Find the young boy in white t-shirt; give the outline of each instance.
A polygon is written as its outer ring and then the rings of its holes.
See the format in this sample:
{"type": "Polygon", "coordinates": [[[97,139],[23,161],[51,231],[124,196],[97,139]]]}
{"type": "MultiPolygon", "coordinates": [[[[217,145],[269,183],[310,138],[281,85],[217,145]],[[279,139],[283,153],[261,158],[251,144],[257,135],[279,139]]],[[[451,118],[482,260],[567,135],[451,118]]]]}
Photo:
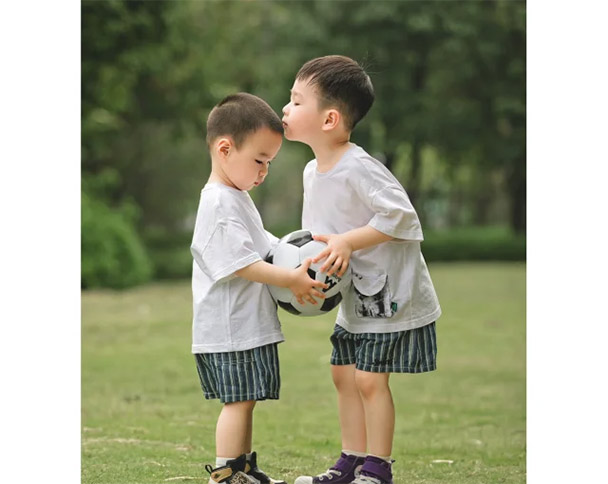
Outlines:
{"type": "Polygon", "coordinates": [[[327,242],[328,246],[313,261],[325,260],[320,270],[342,275],[350,265],[354,283],[344,295],[331,339],[333,350],[331,359],[332,377],[337,390],[342,443],[342,452],[335,465],[317,476],[300,476],[295,484],[393,484],[391,452],[393,441],[395,414],[389,383],[390,373],[419,373],[436,369],[435,322],[441,311],[420,247],[423,237],[419,219],[404,189],[387,168],[350,140],[351,131],[370,109],[375,97],[370,78],[356,62],[345,56],[325,56],[305,63],[296,76],[289,103],[283,108],[283,123],[287,139],[304,143],[311,147],[316,157],[304,169],[304,192],[302,227],[316,234],[315,239],[327,242]]]}
{"type": "Polygon", "coordinates": [[[252,450],[252,426],[253,410],[257,401],[267,399],[278,399],[280,384],[277,344],[284,340],[277,314],[277,308],[265,283],[290,288],[300,303],[316,303],[313,296],[324,297],[320,290],[327,286],[310,278],[307,272],[310,259],[293,271],[277,267],[263,261],[278,239],[265,231],[259,214],[248,192],[263,182],[282,143],[283,128],[279,116],[261,99],[248,93],[239,93],[223,99],[210,113],[207,122],[207,144],[211,155],[212,171],[201,193],[191,249],[194,260],[192,280],[193,302],[193,351],[205,399],[218,399],[224,404],[216,425],[216,466],[205,466],[210,475],[209,483],[241,484],[246,483],[284,483],[270,478],[257,467],[257,455],[252,450]]]}

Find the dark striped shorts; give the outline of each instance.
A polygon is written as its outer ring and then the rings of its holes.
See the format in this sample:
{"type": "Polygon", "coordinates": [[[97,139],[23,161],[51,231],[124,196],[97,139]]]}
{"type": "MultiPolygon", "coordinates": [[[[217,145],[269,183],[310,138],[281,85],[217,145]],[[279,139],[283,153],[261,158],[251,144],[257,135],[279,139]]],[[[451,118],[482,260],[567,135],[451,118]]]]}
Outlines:
{"type": "Polygon", "coordinates": [[[435,322],[422,327],[404,331],[389,333],[367,333],[357,334],[351,333],[336,324],[334,328],[334,332],[330,338],[333,348],[330,363],[334,365],[346,365],[355,364],[358,370],[381,373],[421,373],[435,370],[437,349],[435,326],[435,322]]]}
{"type": "Polygon", "coordinates": [[[277,342],[248,350],[232,352],[195,354],[197,369],[205,399],[218,399],[223,403],[230,403],[244,401],[272,399],[279,399],[280,375],[277,342]]]}

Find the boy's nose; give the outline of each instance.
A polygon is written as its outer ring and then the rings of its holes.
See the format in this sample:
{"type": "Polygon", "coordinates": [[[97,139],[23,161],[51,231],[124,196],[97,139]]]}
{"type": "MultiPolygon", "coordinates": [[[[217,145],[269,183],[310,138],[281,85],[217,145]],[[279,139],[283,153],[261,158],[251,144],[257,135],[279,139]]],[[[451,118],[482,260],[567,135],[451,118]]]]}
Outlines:
{"type": "Polygon", "coordinates": [[[287,115],[288,108],[290,104],[291,103],[289,103],[285,105],[282,109],[283,114],[287,115]]]}

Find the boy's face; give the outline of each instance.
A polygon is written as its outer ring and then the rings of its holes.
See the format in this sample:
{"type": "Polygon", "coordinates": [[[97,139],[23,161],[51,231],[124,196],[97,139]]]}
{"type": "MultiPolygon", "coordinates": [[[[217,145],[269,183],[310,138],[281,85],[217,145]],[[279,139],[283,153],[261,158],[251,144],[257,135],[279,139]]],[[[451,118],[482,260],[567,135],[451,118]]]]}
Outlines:
{"type": "Polygon", "coordinates": [[[282,135],[265,127],[249,135],[238,150],[230,138],[221,138],[217,141],[219,150],[221,154],[221,166],[226,184],[243,191],[248,191],[262,183],[268,173],[270,162],[275,158],[282,144],[282,135]]]}
{"type": "Polygon", "coordinates": [[[289,140],[302,142],[310,145],[319,136],[324,120],[324,112],[319,109],[318,96],[313,87],[309,84],[309,80],[296,80],[291,90],[290,102],[283,107],[283,122],[285,133],[285,137],[289,140]]]}

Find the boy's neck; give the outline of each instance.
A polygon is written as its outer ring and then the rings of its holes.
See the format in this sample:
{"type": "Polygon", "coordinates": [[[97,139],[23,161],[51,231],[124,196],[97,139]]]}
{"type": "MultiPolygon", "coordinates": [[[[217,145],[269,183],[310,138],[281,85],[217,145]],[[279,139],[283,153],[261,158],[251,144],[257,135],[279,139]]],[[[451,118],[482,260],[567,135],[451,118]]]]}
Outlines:
{"type": "Polygon", "coordinates": [[[211,161],[212,167],[211,172],[207,181],[207,183],[217,183],[222,184],[228,186],[232,186],[226,176],[219,167],[219,161],[212,159],[212,163],[211,161]]]}
{"type": "Polygon", "coordinates": [[[325,145],[311,146],[317,162],[317,171],[323,173],[329,171],[337,164],[344,154],[347,151],[355,145],[347,139],[345,140],[325,145]]]}

